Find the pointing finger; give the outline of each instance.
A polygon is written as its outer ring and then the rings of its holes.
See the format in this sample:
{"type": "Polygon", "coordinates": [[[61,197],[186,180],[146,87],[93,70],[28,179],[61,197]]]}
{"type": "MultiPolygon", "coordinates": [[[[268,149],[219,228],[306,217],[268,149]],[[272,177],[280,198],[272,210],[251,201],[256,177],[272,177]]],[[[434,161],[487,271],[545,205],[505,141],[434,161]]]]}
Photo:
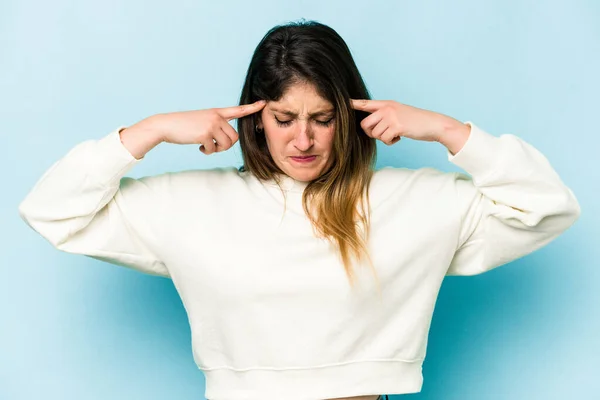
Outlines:
{"type": "Polygon", "coordinates": [[[266,104],[266,100],[260,100],[253,103],[249,104],[242,105],[230,107],[221,108],[217,108],[217,112],[224,118],[228,120],[239,118],[252,114],[261,110],[266,104]]]}
{"type": "Polygon", "coordinates": [[[359,110],[368,112],[372,112],[376,111],[386,103],[380,100],[358,99],[351,99],[351,104],[352,108],[359,110]]]}

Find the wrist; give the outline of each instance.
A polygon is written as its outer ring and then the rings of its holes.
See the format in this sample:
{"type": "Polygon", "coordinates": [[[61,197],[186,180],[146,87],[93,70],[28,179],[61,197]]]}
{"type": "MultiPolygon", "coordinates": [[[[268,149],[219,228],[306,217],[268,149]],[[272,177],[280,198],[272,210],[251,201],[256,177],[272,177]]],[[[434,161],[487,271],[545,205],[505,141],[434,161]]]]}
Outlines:
{"type": "Polygon", "coordinates": [[[471,129],[469,125],[453,119],[451,119],[442,124],[442,130],[438,137],[438,142],[445,146],[452,155],[454,155],[459,152],[467,141],[470,135],[471,129]]]}
{"type": "Polygon", "coordinates": [[[124,129],[119,132],[121,142],[136,159],[140,159],[144,157],[146,153],[162,142],[164,141],[160,125],[159,115],[155,115],[142,120],[131,126],[124,129]]]}
{"type": "Polygon", "coordinates": [[[165,130],[164,118],[164,114],[155,114],[139,122],[144,128],[147,132],[149,140],[157,145],[161,143],[166,141],[165,130]]]}

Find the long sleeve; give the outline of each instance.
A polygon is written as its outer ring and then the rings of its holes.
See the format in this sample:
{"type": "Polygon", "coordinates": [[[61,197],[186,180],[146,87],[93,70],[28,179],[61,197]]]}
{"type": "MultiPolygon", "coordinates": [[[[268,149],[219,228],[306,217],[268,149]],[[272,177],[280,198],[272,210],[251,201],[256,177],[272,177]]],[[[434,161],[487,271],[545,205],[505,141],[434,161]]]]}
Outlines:
{"type": "Polygon", "coordinates": [[[30,227],[46,239],[56,248],[69,253],[80,254],[118,265],[129,267],[148,274],[169,277],[167,267],[152,250],[159,242],[161,206],[161,186],[165,180],[162,175],[134,179],[124,176],[131,168],[143,159],[136,159],[121,143],[119,132],[125,127],[121,126],[99,140],[88,140],[78,144],[46,171],[19,205],[19,215],[30,227]]]}
{"type": "Polygon", "coordinates": [[[482,273],[528,254],[551,242],[574,223],[580,215],[580,207],[574,194],[561,180],[544,155],[524,140],[512,134],[493,136],[468,121],[471,128],[470,136],[461,150],[454,155],[447,151],[448,160],[461,167],[468,175],[458,172],[453,174],[459,217],[461,221],[457,249],[446,275],[473,275],[482,273]]]}

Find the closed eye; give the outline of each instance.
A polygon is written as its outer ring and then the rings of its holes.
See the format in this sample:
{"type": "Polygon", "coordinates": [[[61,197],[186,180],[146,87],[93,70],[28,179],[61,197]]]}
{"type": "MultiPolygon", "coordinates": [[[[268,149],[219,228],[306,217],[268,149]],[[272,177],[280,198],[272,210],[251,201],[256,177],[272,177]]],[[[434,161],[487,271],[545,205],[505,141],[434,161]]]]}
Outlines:
{"type": "MultiPolygon", "coordinates": [[[[326,121],[315,120],[316,123],[322,126],[327,127],[333,122],[334,118],[335,117],[333,117],[326,121]]],[[[288,126],[291,124],[292,120],[284,121],[280,121],[279,119],[275,118],[276,122],[279,125],[277,126],[284,127],[288,126]]]]}

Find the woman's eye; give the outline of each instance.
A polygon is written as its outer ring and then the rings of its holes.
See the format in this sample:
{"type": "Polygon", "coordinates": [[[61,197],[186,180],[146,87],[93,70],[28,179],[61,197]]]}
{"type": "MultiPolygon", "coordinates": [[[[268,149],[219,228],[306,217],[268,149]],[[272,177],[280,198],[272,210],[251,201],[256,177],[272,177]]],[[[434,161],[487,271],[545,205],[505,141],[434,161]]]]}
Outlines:
{"type": "Polygon", "coordinates": [[[329,126],[332,122],[334,118],[332,118],[326,121],[317,121],[317,123],[323,126],[329,126]]]}
{"type": "MultiPolygon", "coordinates": [[[[291,124],[292,120],[286,121],[281,121],[276,118],[275,119],[277,124],[282,127],[287,126],[288,126],[291,124]]],[[[322,126],[329,126],[332,122],[334,118],[332,118],[326,121],[321,121],[317,120],[316,123],[322,126]]]]}
{"type": "Polygon", "coordinates": [[[281,121],[276,118],[275,119],[276,121],[279,126],[287,126],[291,124],[291,120],[287,121],[281,121]]]}

